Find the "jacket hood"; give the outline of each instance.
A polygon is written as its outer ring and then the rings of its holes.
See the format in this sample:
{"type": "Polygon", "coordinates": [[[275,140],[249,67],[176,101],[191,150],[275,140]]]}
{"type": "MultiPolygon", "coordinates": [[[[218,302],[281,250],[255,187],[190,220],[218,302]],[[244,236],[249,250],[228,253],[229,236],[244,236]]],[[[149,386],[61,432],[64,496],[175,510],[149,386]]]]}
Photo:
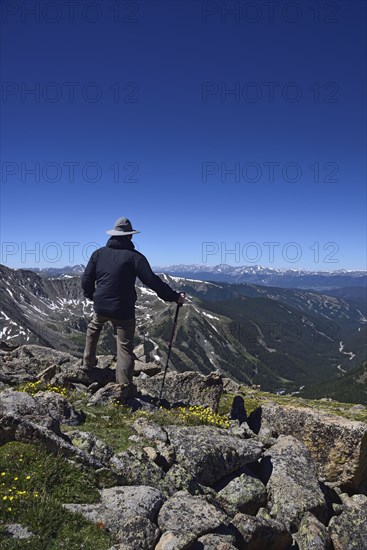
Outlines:
{"type": "Polygon", "coordinates": [[[135,246],[129,238],[125,236],[121,237],[113,236],[107,241],[106,246],[110,248],[117,249],[135,250],[135,246]]]}

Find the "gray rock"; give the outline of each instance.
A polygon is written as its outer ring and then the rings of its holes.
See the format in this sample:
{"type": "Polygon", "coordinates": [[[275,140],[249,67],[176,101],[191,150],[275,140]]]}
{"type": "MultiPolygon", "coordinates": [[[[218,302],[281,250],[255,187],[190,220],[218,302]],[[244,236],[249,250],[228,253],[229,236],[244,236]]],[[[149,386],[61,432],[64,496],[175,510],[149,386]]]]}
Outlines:
{"type": "MultiPolygon", "coordinates": [[[[193,405],[211,408],[215,413],[218,409],[219,403],[223,388],[222,378],[218,375],[213,373],[207,376],[191,371],[180,373],[168,372],[165,381],[162,399],[166,399],[171,405],[183,404],[181,405],[193,405]]],[[[164,373],[145,379],[138,378],[136,381],[138,388],[143,394],[158,398],[161,388],[164,373]]]]}
{"type": "Polygon", "coordinates": [[[42,425],[49,424],[50,416],[47,404],[38,401],[28,393],[15,391],[10,389],[7,389],[0,393],[0,414],[4,415],[13,414],[32,421],[36,421],[42,425]]]}
{"type": "Polygon", "coordinates": [[[83,413],[74,409],[74,408],[65,397],[58,393],[47,391],[39,392],[34,396],[37,403],[44,405],[50,415],[56,420],[63,424],[70,425],[79,425],[85,418],[83,413]]]}
{"type": "Polygon", "coordinates": [[[235,537],[230,535],[223,535],[211,533],[198,538],[197,544],[193,544],[193,550],[209,550],[234,550],[238,547],[235,544],[235,537]]]}
{"type": "Polygon", "coordinates": [[[284,525],[277,521],[246,515],[239,513],[233,518],[232,523],[238,530],[242,536],[243,542],[240,547],[247,550],[284,550],[289,548],[292,542],[292,536],[286,529],[284,525]]]}
{"type": "Polygon", "coordinates": [[[234,550],[238,548],[235,544],[235,537],[232,535],[211,533],[199,537],[197,541],[191,546],[192,550],[234,550]]]}
{"type": "Polygon", "coordinates": [[[110,459],[110,466],[113,471],[122,477],[125,483],[131,485],[149,485],[158,488],[160,488],[165,475],[163,470],[148,458],[148,456],[143,452],[138,456],[132,452],[132,449],[116,454],[110,459]]]}
{"type": "Polygon", "coordinates": [[[133,424],[133,429],[139,434],[150,440],[157,440],[161,441],[165,443],[168,441],[168,436],[166,431],[159,425],[144,418],[138,418],[133,424]]]}
{"type": "Polygon", "coordinates": [[[146,518],[138,515],[126,519],[122,528],[118,532],[116,537],[118,541],[122,543],[113,547],[114,550],[150,550],[154,548],[160,536],[160,532],[156,525],[146,518]]]}
{"type": "Polygon", "coordinates": [[[0,420],[0,445],[7,443],[7,442],[17,440],[31,443],[35,441],[42,443],[48,451],[56,454],[60,454],[97,469],[103,466],[98,460],[87,453],[71,444],[70,440],[63,434],[58,435],[48,428],[31,421],[25,420],[16,415],[6,414],[0,420]]]}
{"type": "Polygon", "coordinates": [[[128,386],[124,386],[113,382],[110,382],[103,387],[96,391],[90,399],[88,405],[92,406],[99,405],[103,405],[115,401],[119,403],[124,403],[129,396],[129,391],[128,386]]]}
{"type": "Polygon", "coordinates": [[[161,364],[157,362],[151,362],[145,363],[147,362],[136,361],[134,365],[134,376],[138,376],[142,373],[147,375],[149,377],[154,376],[161,372],[162,368],[161,364]]]}
{"type": "Polygon", "coordinates": [[[68,432],[68,436],[71,440],[72,444],[85,451],[98,460],[102,463],[107,463],[113,455],[113,451],[103,442],[97,438],[92,434],[88,432],[84,432],[76,430],[72,430],[74,431],[68,432]]]}
{"type": "Polygon", "coordinates": [[[7,524],[5,527],[7,536],[12,539],[28,539],[35,535],[26,527],[20,524],[7,524]]]}
{"type": "Polygon", "coordinates": [[[262,408],[262,427],[266,426],[278,434],[292,435],[304,443],[309,450],[316,464],[319,478],[323,481],[334,482],[349,492],[365,492],[367,488],[367,423],[355,421],[338,416],[326,414],[317,409],[288,406],[283,406],[273,403],[263,403],[262,408]]]}
{"type": "MultiPolygon", "coordinates": [[[[153,522],[156,520],[158,512],[164,501],[163,494],[151,487],[145,486],[137,486],[133,487],[114,487],[101,490],[101,502],[96,504],[65,504],[64,507],[70,511],[76,513],[80,513],[90,521],[96,523],[100,523],[107,529],[114,533],[123,532],[126,524],[126,520],[138,516],[149,520],[153,522]]],[[[145,528],[149,530],[148,524],[145,522],[145,528]]]]}
{"type": "Polygon", "coordinates": [[[11,384],[17,384],[28,381],[36,381],[39,374],[49,367],[53,366],[57,370],[63,368],[67,369],[69,366],[73,366],[77,364],[79,360],[70,354],[58,351],[51,348],[35,345],[26,344],[19,347],[6,353],[0,366],[0,373],[5,375],[11,384]]]}
{"type": "Polygon", "coordinates": [[[195,535],[189,531],[184,532],[182,531],[179,532],[167,531],[162,536],[159,541],[154,550],[188,550],[192,548],[192,544],[196,539],[195,535]]]}
{"type": "Polygon", "coordinates": [[[242,386],[236,382],[229,378],[224,377],[222,378],[223,382],[223,391],[226,393],[231,393],[235,394],[241,392],[242,386]]]}
{"type": "Polygon", "coordinates": [[[158,525],[162,532],[168,531],[179,532],[185,532],[189,531],[198,536],[205,534],[222,525],[226,525],[230,519],[221,511],[213,505],[208,503],[204,497],[191,495],[185,491],[179,491],[164,503],[158,515],[158,525]]]}
{"type": "Polygon", "coordinates": [[[243,474],[230,481],[218,494],[219,502],[225,504],[227,503],[236,508],[240,512],[251,515],[255,515],[260,508],[266,504],[267,496],[266,489],[263,483],[258,479],[243,474]]]}
{"type": "Polygon", "coordinates": [[[349,504],[339,516],[334,516],[329,523],[329,531],[334,550],[365,550],[367,547],[367,504],[357,499],[353,501],[353,497],[349,500],[349,504]]]}
{"type": "Polygon", "coordinates": [[[300,525],[299,530],[295,538],[296,538],[298,544],[299,550],[328,550],[331,546],[331,540],[327,528],[322,523],[317,520],[313,514],[307,512],[303,518],[300,525]]]}
{"type": "Polygon", "coordinates": [[[107,507],[113,509],[118,509],[120,514],[122,514],[125,518],[134,515],[138,515],[155,522],[159,511],[165,499],[162,493],[158,490],[149,486],[127,486],[123,487],[114,487],[101,490],[101,503],[107,507]]]}
{"type": "Polygon", "coordinates": [[[170,441],[176,450],[176,460],[184,466],[196,479],[200,483],[204,485],[212,485],[226,475],[232,473],[246,464],[256,461],[261,455],[262,445],[256,441],[251,439],[246,440],[229,435],[225,430],[207,426],[190,427],[166,426],[170,441]]]}
{"type": "Polygon", "coordinates": [[[292,436],[280,436],[276,444],[264,453],[270,459],[272,470],[267,486],[269,501],[269,507],[271,514],[293,531],[297,530],[306,511],[310,511],[321,521],[326,521],[327,515],[326,503],[318,482],[315,465],[306,447],[292,436]]]}
{"type": "Polygon", "coordinates": [[[161,486],[165,493],[171,496],[175,493],[181,490],[185,490],[191,494],[201,494],[201,490],[200,486],[193,477],[182,465],[178,464],[174,464],[169,470],[160,486],[161,486]]]}

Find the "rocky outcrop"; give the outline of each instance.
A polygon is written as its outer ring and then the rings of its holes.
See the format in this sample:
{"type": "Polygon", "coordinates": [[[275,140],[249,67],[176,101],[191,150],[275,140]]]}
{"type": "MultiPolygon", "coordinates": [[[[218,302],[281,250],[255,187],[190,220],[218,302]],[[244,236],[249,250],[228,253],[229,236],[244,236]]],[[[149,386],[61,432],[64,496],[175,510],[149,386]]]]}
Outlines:
{"type": "MultiPolygon", "coordinates": [[[[208,407],[215,412],[218,410],[219,401],[223,390],[223,385],[222,378],[218,375],[213,373],[207,376],[202,375],[195,372],[188,371],[183,373],[168,372],[166,376],[162,398],[169,402],[172,405],[192,405],[208,407]]],[[[149,395],[158,399],[161,390],[163,379],[163,373],[158,375],[144,379],[138,378],[136,382],[138,388],[143,395],[149,395]]]]}
{"type": "Polygon", "coordinates": [[[356,495],[349,499],[346,494],[344,499],[345,507],[340,516],[336,516],[332,518],[329,524],[329,531],[333,545],[334,550],[361,550],[367,548],[367,497],[364,495],[356,495]]]}
{"type": "Polygon", "coordinates": [[[275,435],[291,435],[303,442],[310,452],[311,457],[315,461],[319,478],[324,481],[333,482],[346,490],[357,491],[365,491],[367,487],[367,424],[335,416],[325,414],[315,409],[290,406],[283,406],[273,403],[266,403],[261,406],[261,429],[268,428],[275,435]]]}

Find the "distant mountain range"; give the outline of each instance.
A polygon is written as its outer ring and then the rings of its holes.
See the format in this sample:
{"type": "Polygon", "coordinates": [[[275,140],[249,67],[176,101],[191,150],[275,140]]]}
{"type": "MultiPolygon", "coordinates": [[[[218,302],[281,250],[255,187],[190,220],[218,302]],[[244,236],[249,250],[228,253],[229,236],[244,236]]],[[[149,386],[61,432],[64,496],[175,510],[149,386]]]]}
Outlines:
{"type": "MultiPolygon", "coordinates": [[[[261,384],[263,389],[273,391],[281,388],[289,392],[304,390],[321,392],[319,385],[335,380],[357,369],[358,381],[366,355],[367,302],[364,288],[356,286],[324,292],[247,284],[214,283],[163,274],[162,278],[175,289],[187,292],[187,300],[180,313],[178,327],[171,357],[171,367],[179,371],[192,370],[208,373],[217,369],[235,379],[248,384],[261,384]]],[[[83,351],[87,323],[92,311],[93,303],[83,297],[79,277],[63,272],[57,277],[47,277],[28,270],[13,270],[0,265],[0,340],[10,343],[37,343],[77,354],[83,351]]],[[[136,344],[143,344],[145,359],[159,358],[164,363],[176,305],[163,302],[150,290],[138,283],[136,344]]],[[[100,341],[99,353],[115,353],[115,341],[111,327],[106,326],[100,341]]]]}
{"type": "MultiPolygon", "coordinates": [[[[250,283],[259,285],[319,290],[326,290],[349,287],[367,287],[367,271],[344,270],[328,271],[310,271],[294,269],[280,269],[257,266],[232,266],[225,264],[213,266],[195,264],[191,265],[181,265],[157,266],[153,268],[155,272],[182,277],[208,281],[234,283],[250,283]]],[[[43,277],[55,277],[81,275],[86,267],[81,264],[73,266],[66,266],[62,268],[29,268],[43,277]]]]}

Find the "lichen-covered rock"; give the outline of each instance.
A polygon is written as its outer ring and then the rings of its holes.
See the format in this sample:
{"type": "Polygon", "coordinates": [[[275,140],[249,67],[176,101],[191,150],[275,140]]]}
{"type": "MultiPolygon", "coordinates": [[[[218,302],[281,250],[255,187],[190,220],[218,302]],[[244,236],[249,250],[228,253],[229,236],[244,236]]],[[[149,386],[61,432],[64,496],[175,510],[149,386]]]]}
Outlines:
{"type": "Polygon", "coordinates": [[[273,403],[264,403],[261,408],[262,426],[266,426],[278,434],[292,435],[305,444],[316,464],[319,477],[322,481],[335,482],[345,490],[357,492],[365,492],[367,488],[367,424],[333,415],[326,414],[316,409],[287,406],[283,406],[273,403]]]}
{"type": "Polygon", "coordinates": [[[190,427],[172,426],[165,426],[170,440],[176,451],[176,460],[184,466],[196,479],[200,483],[204,485],[212,485],[226,475],[232,473],[246,464],[256,461],[261,456],[262,446],[259,442],[251,439],[247,440],[230,435],[224,430],[207,426],[190,427]]]}
{"type": "Polygon", "coordinates": [[[272,516],[283,523],[293,531],[297,530],[305,512],[310,511],[321,521],[325,521],[327,517],[327,510],[324,496],[320,488],[316,473],[316,469],[309,452],[305,446],[292,436],[280,436],[276,444],[266,451],[264,456],[270,460],[271,466],[271,474],[267,486],[269,501],[269,508],[272,516]]]}
{"type": "MultiPolygon", "coordinates": [[[[163,494],[151,487],[145,486],[137,486],[133,487],[114,487],[101,490],[101,502],[96,504],[65,504],[64,507],[70,511],[76,513],[80,513],[90,521],[101,524],[107,529],[114,533],[123,532],[127,519],[138,516],[149,520],[154,523],[156,521],[158,512],[164,501],[163,494]]],[[[146,521],[144,529],[150,530],[146,521]]],[[[124,542],[120,538],[119,542],[124,542]]]]}
{"type": "Polygon", "coordinates": [[[27,393],[23,392],[15,391],[11,389],[7,389],[0,393],[0,414],[5,415],[9,414],[18,416],[24,419],[37,422],[42,425],[50,424],[49,423],[51,416],[48,409],[47,403],[42,402],[41,400],[37,400],[27,393]]]}
{"type": "Polygon", "coordinates": [[[227,504],[234,507],[237,511],[254,516],[260,508],[266,504],[267,494],[264,484],[258,479],[245,474],[241,474],[226,485],[218,494],[218,501],[225,506],[227,504]]]}
{"type": "Polygon", "coordinates": [[[149,377],[154,376],[161,372],[162,368],[161,364],[157,362],[149,362],[135,361],[134,368],[134,376],[138,376],[142,373],[146,374],[149,377]]]}
{"type": "Polygon", "coordinates": [[[122,477],[125,483],[131,485],[149,485],[158,488],[160,488],[165,475],[164,471],[158,466],[150,460],[148,456],[143,452],[138,456],[129,449],[129,450],[116,454],[110,459],[110,466],[113,471],[122,477]]]}
{"type": "Polygon", "coordinates": [[[313,514],[307,512],[302,519],[296,538],[298,544],[299,550],[328,550],[331,545],[330,537],[327,528],[320,522],[317,519],[313,514]]]}
{"type": "Polygon", "coordinates": [[[175,493],[181,490],[185,490],[192,494],[201,494],[200,484],[199,486],[193,477],[182,465],[178,464],[174,464],[169,470],[160,486],[165,493],[171,496],[175,493]]]}
{"type": "Polygon", "coordinates": [[[113,455],[112,450],[102,441],[94,436],[92,433],[75,430],[68,432],[68,436],[71,440],[72,444],[83,450],[87,452],[98,460],[103,463],[107,463],[113,455]]]}
{"type": "Polygon", "coordinates": [[[42,443],[49,452],[62,455],[73,459],[96,469],[102,468],[102,463],[88,453],[71,444],[69,438],[57,430],[57,433],[50,428],[31,421],[25,420],[16,415],[7,414],[0,418],[0,445],[16,440],[30,443],[37,442],[42,443]]]}
{"type": "MultiPolygon", "coordinates": [[[[168,372],[166,376],[162,398],[166,400],[172,405],[193,405],[207,407],[217,412],[221,395],[223,390],[222,378],[218,375],[214,373],[205,376],[196,372],[188,371],[182,373],[172,372],[168,372]]],[[[163,379],[163,373],[144,379],[138,378],[136,381],[138,388],[143,394],[158,398],[160,393],[163,379]]]]}
{"type": "Polygon", "coordinates": [[[158,515],[158,525],[161,531],[186,532],[190,531],[197,536],[205,534],[217,528],[221,525],[225,525],[229,522],[229,518],[221,511],[212,504],[209,504],[204,497],[191,495],[185,491],[179,491],[164,503],[158,515]]]}
{"type": "Polygon", "coordinates": [[[44,405],[47,409],[50,416],[59,421],[60,423],[68,425],[79,425],[85,418],[83,413],[74,409],[74,408],[65,397],[58,393],[49,391],[43,391],[37,393],[34,397],[37,402],[44,405]]]}
{"type": "Polygon", "coordinates": [[[248,550],[285,550],[289,548],[292,542],[292,537],[283,524],[277,521],[266,519],[259,517],[254,517],[239,513],[233,518],[232,523],[238,530],[242,536],[243,540],[241,544],[240,548],[248,550]]]}
{"type": "Polygon", "coordinates": [[[117,540],[122,542],[114,546],[111,550],[150,550],[154,548],[160,536],[160,532],[156,525],[146,518],[138,515],[137,516],[131,517],[125,520],[123,527],[119,530],[116,536],[117,540]]]}
{"type": "Polygon", "coordinates": [[[155,423],[144,418],[138,418],[132,425],[133,429],[139,434],[150,440],[155,440],[162,441],[166,443],[168,440],[167,432],[162,427],[155,423]]]}
{"type": "Polygon", "coordinates": [[[129,390],[128,386],[126,386],[112,382],[110,382],[103,387],[96,391],[90,399],[88,405],[92,406],[99,405],[104,405],[113,402],[124,403],[129,396],[129,390]]]}
{"type": "Polygon", "coordinates": [[[181,531],[177,532],[167,531],[162,536],[159,541],[154,550],[188,550],[192,548],[192,544],[196,539],[196,535],[189,531],[185,532],[181,531]]]}
{"type": "Polygon", "coordinates": [[[220,534],[210,533],[199,538],[196,544],[193,545],[192,550],[234,550],[238,547],[234,545],[235,541],[235,537],[220,534]]]}
{"type": "Polygon", "coordinates": [[[147,518],[155,523],[159,511],[165,499],[162,493],[158,490],[149,486],[126,486],[122,487],[118,486],[116,487],[108,488],[101,490],[101,503],[111,509],[118,509],[120,514],[126,518],[134,515],[138,515],[147,518]]]}
{"type": "Polygon", "coordinates": [[[333,517],[329,523],[329,531],[334,550],[365,550],[367,547],[367,503],[364,499],[357,498],[365,495],[355,495],[349,500],[347,505],[341,515],[333,517]]]}

